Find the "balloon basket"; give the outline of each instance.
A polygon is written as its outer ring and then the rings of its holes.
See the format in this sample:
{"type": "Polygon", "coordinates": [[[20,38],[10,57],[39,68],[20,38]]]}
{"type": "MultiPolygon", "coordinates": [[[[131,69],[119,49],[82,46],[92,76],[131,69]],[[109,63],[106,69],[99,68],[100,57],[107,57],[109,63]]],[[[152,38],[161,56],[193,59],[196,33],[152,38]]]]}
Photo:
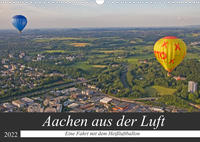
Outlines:
{"type": "Polygon", "coordinates": [[[168,71],[167,76],[170,77],[171,77],[171,75],[168,71]]]}

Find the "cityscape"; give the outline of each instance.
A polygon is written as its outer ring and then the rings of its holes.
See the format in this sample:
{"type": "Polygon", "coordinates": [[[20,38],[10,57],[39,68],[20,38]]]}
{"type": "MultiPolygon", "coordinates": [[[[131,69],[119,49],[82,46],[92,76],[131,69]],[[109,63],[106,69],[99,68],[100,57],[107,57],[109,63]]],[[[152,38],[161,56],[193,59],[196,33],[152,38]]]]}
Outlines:
{"type": "Polygon", "coordinates": [[[14,31],[2,30],[0,37],[0,56],[1,60],[0,65],[1,72],[0,73],[0,111],[3,112],[198,112],[200,108],[200,102],[198,86],[200,80],[199,75],[200,68],[199,47],[199,42],[198,37],[200,32],[198,29],[188,28],[178,30],[161,28],[162,29],[134,29],[126,28],[122,29],[114,28],[106,29],[96,29],[38,30],[31,30],[26,32],[19,36],[12,36],[16,34],[14,31]],[[188,54],[182,63],[168,76],[167,73],[156,60],[153,51],[153,44],[161,37],[167,34],[174,35],[183,39],[188,46],[188,54]],[[148,35],[155,35],[154,37],[148,35]]]}
{"type": "Polygon", "coordinates": [[[51,95],[46,96],[42,98],[40,97],[36,97],[30,98],[26,97],[10,102],[3,103],[0,107],[1,111],[6,112],[50,112],[48,113],[57,112],[184,112],[183,110],[179,110],[172,107],[165,108],[157,107],[147,106],[141,103],[133,102],[125,100],[112,97],[109,97],[97,90],[95,86],[91,86],[93,89],[88,88],[90,85],[85,84],[87,88],[87,89],[81,91],[80,89],[76,88],[75,87],[62,90],[52,91],[50,93],[51,95]]]}

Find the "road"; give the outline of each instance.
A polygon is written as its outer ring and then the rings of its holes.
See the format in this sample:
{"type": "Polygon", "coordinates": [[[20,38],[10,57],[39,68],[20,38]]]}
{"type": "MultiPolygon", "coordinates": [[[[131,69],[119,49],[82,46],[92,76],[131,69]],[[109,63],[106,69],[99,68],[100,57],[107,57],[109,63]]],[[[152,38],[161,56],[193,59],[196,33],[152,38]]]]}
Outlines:
{"type": "Polygon", "coordinates": [[[124,69],[121,73],[120,79],[122,83],[125,88],[130,88],[130,87],[127,81],[127,75],[126,77],[127,70],[127,66],[125,65],[123,65],[124,69]]]}
{"type": "MultiPolygon", "coordinates": [[[[14,99],[18,99],[24,97],[28,97],[33,95],[42,94],[40,93],[44,94],[52,90],[52,89],[59,88],[57,89],[61,88],[66,87],[66,88],[75,86],[75,85],[89,82],[95,79],[91,79],[91,80],[84,81],[80,81],[71,83],[68,83],[60,85],[56,85],[52,87],[48,88],[44,88],[44,89],[38,91],[34,91],[30,93],[25,93],[17,96],[13,96],[16,98],[14,99]]],[[[11,96],[4,98],[0,99],[0,103],[2,103],[6,101],[10,100],[14,97],[12,96],[11,96]]]]}
{"type": "MultiPolygon", "coordinates": [[[[65,87],[67,88],[72,87],[78,84],[86,83],[91,81],[95,79],[90,79],[92,80],[83,81],[79,81],[71,83],[68,83],[60,85],[56,85],[52,87],[48,88],[45,88],[39,91],[35,91],[30,93],[25,93],[18,96],[15,96],[15,99],[19,99],[23,97],[29,97],[33,95],[42,94],[43,94],[47,93],[56,88],[59,88],[57,89],[65,87]]],[[[104,94],[104,95],[116,100],[125,102],[129,103],[133,103],[142,105],[146,105],[144,103],[140,102],[137,101],[144,100],[154,100],[158,98],[146,98],[130,99],[132,100],[125,98],[119,98],[105,94],[101,92],[98,93],[104,94]]],[[[1,98],[0,103],[2,103],[6,101],[10,100],[14,97],[11,96],[9,97],[4,98],[6,99],[2,99],[1,98]]]]}
{"type": "Polygon", "coordinates": [[[122,71],[121,74],[120,79],[122,83],[125,88],[129,88],[129,83],[128,85],[126,75],[127,71],[122,71]]]}

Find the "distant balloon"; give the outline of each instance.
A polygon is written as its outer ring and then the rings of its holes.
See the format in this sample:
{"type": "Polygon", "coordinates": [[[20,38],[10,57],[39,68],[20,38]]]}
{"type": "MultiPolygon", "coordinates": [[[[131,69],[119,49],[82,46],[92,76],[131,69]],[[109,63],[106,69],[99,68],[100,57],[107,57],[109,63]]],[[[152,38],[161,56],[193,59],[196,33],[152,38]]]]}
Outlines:
{"type": "Polygon", "coordinates": [[[27,20],[25,16],[21,15],[17,15],[12,18],[12,23],[15,28],[21,33],[26,26],[27,24],[27,20]]]}
{"type": "Polygon", "coordinates": [[[169,73],[173,71],[182,61],[186,55],[187,49],[185,42],[183,40],[176,38],[178,37],[168,36],[170,37],[165,37],[157,41],[154,46],[154,53],[156,57],[156,58],[160,64],[164,67],[164,69],[168,71],[168,76],[169,74],[169,73]]]}

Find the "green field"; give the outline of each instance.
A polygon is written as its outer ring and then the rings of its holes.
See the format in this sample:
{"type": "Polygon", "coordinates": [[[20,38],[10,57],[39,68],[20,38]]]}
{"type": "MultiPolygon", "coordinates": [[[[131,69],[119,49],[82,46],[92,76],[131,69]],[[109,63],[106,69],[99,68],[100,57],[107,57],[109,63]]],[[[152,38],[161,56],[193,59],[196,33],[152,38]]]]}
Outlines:
{"type": "Polygon", "coordinates": [[[104,65],[93,65],[93,67],[98,68],[106,68],[108,66],[104,65]]]}
{"type": "Polygon", "coordinates": [[[65,53],[65,51],[63,50],[47,50],[43,52],[47,53],[65,53]]]}
{"type": "Polygon", "coordinates": [[[81,38],[67,37],[57,37],[55,38],[42,38],[34,39],[35,42],[42,42],[57,41],[62,41],[69,40],[70,42],[70,40],[85,41],[85,40],[90,41],[96,40],[98,38],[81,38]]]}
{"type": "Polygon", "coordinates": [[[92,69],[93,67],[93,65],[90,65],[86,62],[79,62],[71,66],[73,67],[81,69],[87,71],[92,69]]]}
{"type": "Polygon", "coordinates": [[[98,52],[106,54],[119,53],[123,53],[127,51],[124,50],[105,50],[101,51],[98,51],[98,52]]]}
{"type": "MultiPolygon", "coordinates": [[[[176,89],[173,89],[159,86],[152,86],[151,88],[155,89],[155,92],[156,90],[159,94],[159,95],[163,96],[164,95],[173,95],[174,92],[175,94],[176,89]]],[[[152,89],[152,91],[153,91],[153,90],[152,89]]]]}
{"type": "Polygon", "coordinates": [[[129,64],[137,64],[138,63],[138,59],[133,57],[125,59],[127,60],[129,64]]]}
{"type": "Polygon", "coordinates": [[[156,95],[157,91],[155,88],[151,87],[147,87],[146,89],[145,87],[145,91],[148,96],[151,97],[156,95]]]}
{"type": "Polygon", "coordinates": [[[70,45],[74,46],[75,47],[80,47],[91,46],[91,44],[89,43],[71,43],[70,45]]]}
{"type": "Polygon", "coordinates": [[[186,58],[189,59],[199,59],[200,56],[196,53],[187,53],[186,58]]]}

